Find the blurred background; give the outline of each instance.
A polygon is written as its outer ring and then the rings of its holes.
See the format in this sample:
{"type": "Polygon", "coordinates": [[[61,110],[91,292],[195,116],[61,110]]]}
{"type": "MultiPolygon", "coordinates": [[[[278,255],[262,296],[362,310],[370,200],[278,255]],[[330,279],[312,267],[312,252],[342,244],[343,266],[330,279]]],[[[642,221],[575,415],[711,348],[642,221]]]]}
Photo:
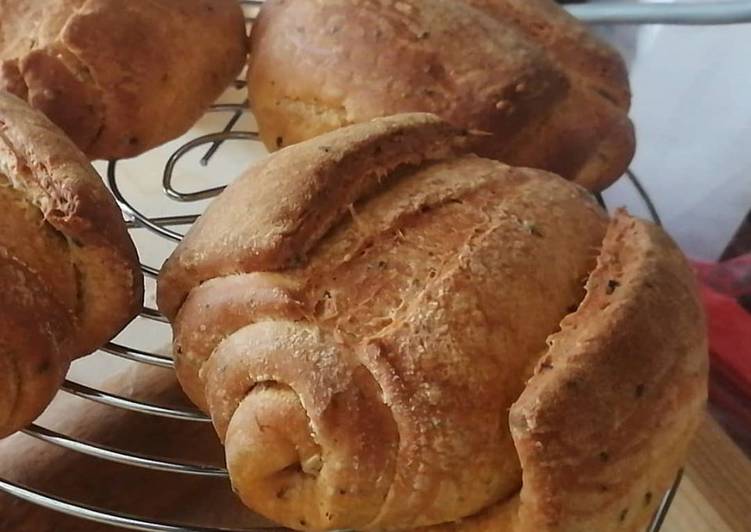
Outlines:
{"type": "MultiPolygon", "coordinates": [[[[637,129],[638,147],[632,170],[649,194],[665,227],[694,261],[700,277],[709,320],[712,355],[712,411],[746,452],[751,456],[751,24],[724,26],[599,26],[598,31],[620,49],[629,64],[633,95],[632,117],[637,129]]],[[[626,180],[622,180],[604,194],[609,206],[626,205],[638,214],[647,215],[633,200],[634,189],[626,180]]]]}

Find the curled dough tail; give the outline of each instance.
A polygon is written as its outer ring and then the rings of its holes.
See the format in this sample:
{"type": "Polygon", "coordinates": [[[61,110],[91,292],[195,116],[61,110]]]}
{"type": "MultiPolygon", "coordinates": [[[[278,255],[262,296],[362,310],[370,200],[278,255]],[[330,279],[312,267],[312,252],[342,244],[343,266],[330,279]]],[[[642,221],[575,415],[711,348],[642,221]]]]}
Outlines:
{"type": "Polygon", "coordinates": [[[264,507],[265,514],[286,526],[307,529],[333,529],[343,526],[363,527],[374,519],[385,501],[394,473],[399,437],[390,409],[382,402],[379,386],[370,374],[346,348],[314,326],[286,321],[270,321],[249,325],[230,336],[219,346],[204,368],[208,404],[218,433],[225,443],[228,467],[236,490],[245,502],[264,507]]]}

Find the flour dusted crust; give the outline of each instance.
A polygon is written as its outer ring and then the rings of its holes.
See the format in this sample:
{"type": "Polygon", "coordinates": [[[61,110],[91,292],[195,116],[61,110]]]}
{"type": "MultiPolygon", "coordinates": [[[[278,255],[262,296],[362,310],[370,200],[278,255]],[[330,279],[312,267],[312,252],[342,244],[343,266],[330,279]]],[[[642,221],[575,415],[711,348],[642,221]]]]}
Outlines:
{"type": "Polygon", "coordinates": [[[96,349],[113,337],[141,309],[143,286],[135,248],[127,233],[120,211],[87,159],[66,136],[45,117],[14,96],[0,91],[0,265],[0,365],[3,369],[0,379],[0,436],[15,431],[34,419],[56,392],[71,361],[96,349]]]}
{"type": "Polygon", "coordinates": [[[295,0],[270,0],[265,3],[251,33],[248,81],[251,106],[258,120],[261,136],[268,148],[277,149],[346,125],[402,112],[432,112],[459,127],[485,133],[475,138],[474,152],[513,165],[547,169],[595,191],[604,188],[622,175],[633,155],[635,143],[632,123],[628,118],[630,95],[627,71],[619,54],[551,0],[295,0]]]}
{"type": "Polygon", "coordinates": [[[243,14],[237,1],[230,0],[0,0],[0,88],[12,92],[46,114],[92,159],[110,159],[134,156],[180,135],[191,127],[241,70],[246,57],[246,38],[243,14]]]}
{"type": "Polygon", "coordinates": [[[512,167],[466,153],[474,138],[431,115],[407,114],[355,125],[281,150],[247,172],[218,197],[164,265],[158,288],[158,305],[173,324],[178,378],[194,401],[209,413],[223,443],[234,489],[250,508],[286,526],[301,530],[423,530],[434,532],[636,530],[645,526],[682,461],[706,397],[706,338],[693,278],[683,256],[661,229],[620,212],[611,221],[582,188],[544,171],[512,167]]]}

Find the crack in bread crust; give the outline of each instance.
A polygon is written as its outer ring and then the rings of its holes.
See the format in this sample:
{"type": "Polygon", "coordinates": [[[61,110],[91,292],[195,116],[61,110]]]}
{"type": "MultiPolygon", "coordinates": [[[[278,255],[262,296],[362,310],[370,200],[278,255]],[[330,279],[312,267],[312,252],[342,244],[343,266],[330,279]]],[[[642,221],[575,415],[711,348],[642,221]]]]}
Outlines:
{"type": "Polygon", "coordinates": [[[691,270],[675,244],[658,228],[619,212],[611,223],[596,268],[588,278],[586,296],[580,307],[561,322],[561,331],[549,338],[549,350],[537,367],[536,373],[511,411],[511,429],[525,469],[521,518],[523,527],[542,531],[566,529],[589,530],[638,530],[647,525],[660,499],[652,496],[644,505],[645,493],[661,494],[669,488],[685,456],[692,437],[699,424],[706,399],[707,373],[707,348],[703,314],[691,270]]]}

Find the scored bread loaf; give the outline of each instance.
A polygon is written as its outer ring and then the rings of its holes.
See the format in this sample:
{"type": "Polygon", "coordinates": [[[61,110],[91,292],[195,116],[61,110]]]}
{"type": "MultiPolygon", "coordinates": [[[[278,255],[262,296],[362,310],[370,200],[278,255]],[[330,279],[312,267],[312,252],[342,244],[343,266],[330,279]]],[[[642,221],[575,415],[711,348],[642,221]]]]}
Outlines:
{"type": "Polygon", "coordinates": [[[585,190],[545,171],[515,168],[467,153],[473,139],[430,114],[406,114],[351,126],[281,150],[249,170],[210,205],[163,267],[158,286],[158,305],[173,325],[177,374],[188,395],[209,414],[223,443],[233,487],[248,507],[286,526],[301,530],[403,530],[513,532],[642,530],[679,468],[706,399],[707,348],[702,314],[692,274],[681,252],[661,229],[620,212],[611,221],[585,190]]]}
{"type": "Polygon", "coordinates": [[[112,159],[134,156],[183,134],[194,124],[241,70],[245,62],[247,42],[243,13],[237,0],[0,0],[0,88],[12,92],[46,114],[92,159],[112,159]]]}
{"type": "Polygon", "coordinates": [[[474,152],[513,165],[547,169],[593,190],[603,189],[623,174],[636,149],[633,128],[629,119],[630,93],[627,71],[619,54],[551,0],[295,0],[266,0],[252,29],[248,75],[249,98],[264,142],[269,149],[277,149],[339,127],[400,112],[433,112],[456,126],[484,133],[474,138],[474,152]]]}
{"type": "Polygon", "coordinates": [[[140,310],[144,294],[137,254],[115,202],[86,158],[66,136],[44,116],[16,97],[0,91],[0,437],[20,429],[39,415],[57,391],[72,360],[95,350],[117,334],[140,310]]]}

